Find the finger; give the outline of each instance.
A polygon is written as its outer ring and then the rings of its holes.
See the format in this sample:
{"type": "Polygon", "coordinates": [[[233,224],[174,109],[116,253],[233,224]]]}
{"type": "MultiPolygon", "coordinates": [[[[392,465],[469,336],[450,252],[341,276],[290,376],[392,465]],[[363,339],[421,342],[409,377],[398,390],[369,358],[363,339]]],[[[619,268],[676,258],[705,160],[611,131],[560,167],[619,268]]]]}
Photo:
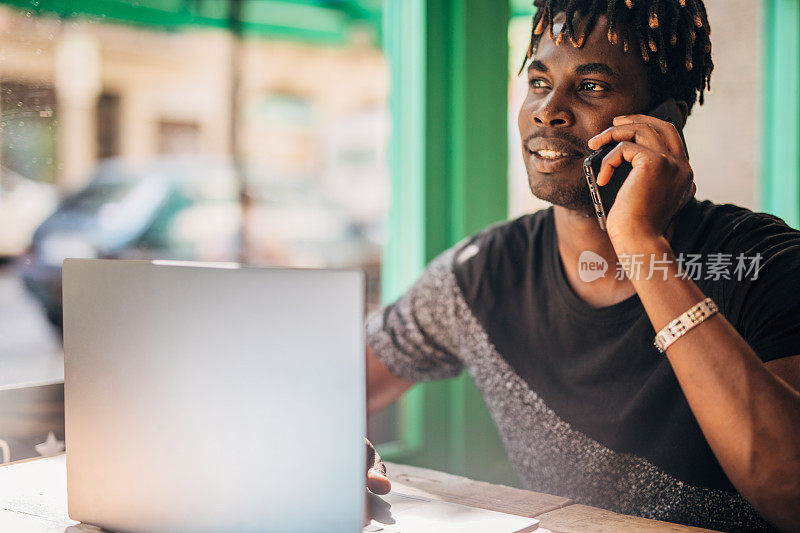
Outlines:
{"type": "Polygon", "coordinates": [[[647,119],[650,115],[638,114],[631,114],[629,115],[622,115],[614,117],[612,123],[615,125],[629,124],[635,122],[641,122],[647,119]]]}
{"type": "Polygon", "coordinates": [[[637,114],[633,115],[627,115],[615,117],[613,121],[613,125],[625,125],[635,123],[639,123],[648,124],[658,131],[670,152],[678,156],[685,157],[686,154],[684,144],[676,127],[670,122],[647,115],[637,114]]]}
{"type": "Polygon", "coordinates": [[[381,495],[389,493],[391,489],[391,483],[385,473],[385,466],[383,472],[376,468],[369,469],[367,473],[367,488],[373,493],[381,495]]]}
{"type": "Polygon", "coordinates": [[[386,470],[385,466],[382,462],[380,457],[374,447],[368,439],[365,440],[367,447],[367,461],[366,465],[368,470],[373,468],[378,469],[381,473],[385,474],[386,470]]]}
{"type": "Polygon", "coordinates": [[[366,484],[368,489],[374,493],[379,494],[387,494],[391,489],[391,484],[386,474],[386,466],[381,460],[372,443],[367,439],[365,439],[366,449],[367,469],[366,484]]]}
{"type": "Polygon", "coordinates": [[[670,150],[664,142],[659,132],[652,126],[648,124],[635,123],[616,126],[612,126],[589,140],[588,144],[591,149],[596,150],[609,143],[614,142],[631,141],[658,152],[666,152],[670,150]]]}
{"type": "Polygon", "coordinates": [[[600,186],[606,185],[610,180],[615,169],[621,165],[624,161],[630,161],[633,165],[635,158],[648,154],[655,153],[635,143],[627,141],[621,142],[604,157],[602,161],[600,171],[597,177],[597,184],[600,186]]]}

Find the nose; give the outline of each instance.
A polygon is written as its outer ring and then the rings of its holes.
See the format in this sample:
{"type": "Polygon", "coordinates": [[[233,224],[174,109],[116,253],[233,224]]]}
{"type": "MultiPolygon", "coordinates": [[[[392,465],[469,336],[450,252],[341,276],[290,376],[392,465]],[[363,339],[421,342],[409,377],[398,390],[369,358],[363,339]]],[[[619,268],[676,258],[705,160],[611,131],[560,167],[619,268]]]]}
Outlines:
{"type": "Polygon", "coordinates": [[[546,127],[568,127],[574,125],[574,117],[572,113],[566,105],[562,98],[556,91],[552,91],[548,96],[540,101],[539,105],[535,106],[531,113],[533,121],[537,126],[546,127]]]}

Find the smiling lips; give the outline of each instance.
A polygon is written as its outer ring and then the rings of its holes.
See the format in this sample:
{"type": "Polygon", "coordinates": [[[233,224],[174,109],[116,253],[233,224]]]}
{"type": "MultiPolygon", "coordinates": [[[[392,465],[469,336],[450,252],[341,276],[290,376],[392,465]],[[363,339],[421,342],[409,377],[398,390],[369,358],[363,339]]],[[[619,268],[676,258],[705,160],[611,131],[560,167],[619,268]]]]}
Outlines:
{"type": "Polygon", "coordinates": [[[540,150],[533,153],[537,156],[544,159],[554,159],[562,157],[568,157],[573,154],[563,152],[554,150],[540,150]]]}
{"type": "Polygon", "coordinates": [[[584,153],[565,140],[557,138],[549,138],[537,137],[529,141],[525,147],[528,153],[529,160],[534,169],[542,173],[551,173],[556,172],[574,163],[577,160],[584,158],[584,153]]]}

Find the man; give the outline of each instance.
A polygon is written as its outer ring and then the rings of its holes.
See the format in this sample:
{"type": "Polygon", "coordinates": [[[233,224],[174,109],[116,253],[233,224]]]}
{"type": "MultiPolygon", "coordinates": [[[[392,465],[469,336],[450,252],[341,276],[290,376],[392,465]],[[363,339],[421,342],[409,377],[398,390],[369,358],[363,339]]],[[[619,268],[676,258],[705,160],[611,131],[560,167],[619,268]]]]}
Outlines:
{"type": "MultiPolygon", "coordinates": [[[[709,83],[712,67],[707,15],[702,0],[536,0],[528,69],[529,91],[518,116],[522,147],[532,192],[554,207],[488,229],[456,245],[433,260],[417,283],[396,302],[370,317],[367,323],[369,408],[373,412],[391,403],[416,381],[453,377],[466,367],[484,396],[514,467],[526,487],[624,513],[724,530],[800,529],[800,233],[773,216],[694,199],[693,174],[679,134],[673,125],[643,114],[668,97],[678,101],[684,120],[709,83]],[[598,225],[582,171],[582,161],[589,153],[610,142],[619,143],[605,158],[597,181],[604,186],[615,168],[627,161],[633,167],[608,215],[606,233],[598,225]],[[583,281],[580,254],[611,265],[605,277],[583,281]],[[681,324],[661,334],[667,346],[663,354],[654,345],[654,336],[679,316],[681,324]],[[688,276],[689,258],[701,258],[708,270],[688,276]],[[730,263],[728,272],[720,272],[720,261],[730,263]],[[625,269],[614,276],[618,259],[625,269]]],[[[378,493],[390,488],[377,459],[367,484],[378,493]]]]}

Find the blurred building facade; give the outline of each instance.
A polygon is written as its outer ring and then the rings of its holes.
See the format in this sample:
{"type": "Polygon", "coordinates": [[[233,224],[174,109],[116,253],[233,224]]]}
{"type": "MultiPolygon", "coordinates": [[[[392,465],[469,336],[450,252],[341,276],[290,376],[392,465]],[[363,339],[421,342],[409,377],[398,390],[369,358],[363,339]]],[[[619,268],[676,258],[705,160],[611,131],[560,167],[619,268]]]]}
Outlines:
{"type": "MultiPolygon", "coordinates": [[[[226,31],[210,29],[170,32],[88,20],[41,17],[0,5],[0,88],[3,94],[0,163],[35,178],[56,183],[63,192],[73,192],[84,184],[98,160],[114,156],[143,161],[161,154],[225,155],[232,153],[230,128],[232,107],[231,73],[234,38],[226,31]]],[[[333,47],[264,39],[245,39],[238,50],[238,152],[251,163],[269,165],[278,175],[311,175],[339,191],[349,175],[357,186],[347,188],[350,195],[364,194],[365,198],[348,198],[355,206],[373,205],[372,214],[386,212],[387,196],[386,163],[388,75],[381,50],[355,35],[349,44],[333,47]]]]}

